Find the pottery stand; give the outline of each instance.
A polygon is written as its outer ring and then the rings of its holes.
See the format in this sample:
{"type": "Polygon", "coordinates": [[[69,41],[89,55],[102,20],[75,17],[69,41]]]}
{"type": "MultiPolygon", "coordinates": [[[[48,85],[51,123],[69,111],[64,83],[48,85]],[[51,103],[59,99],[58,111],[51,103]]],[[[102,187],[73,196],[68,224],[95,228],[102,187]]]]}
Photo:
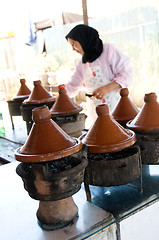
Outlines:
{"type": "MultiPolygon", "coordinates": [[[[29,194],[33,199],[40,200],[39,205],[37,212],[37,217],[39,221],[40,226],[44,229],[49,230],[60,228],[70,223],[78,214],[78,208],[73,200],[72,195],[79,191],[84,178],[84,172],[87,165],[87,161],[83,155],[83,149],[76,157],[77,165],[67,170],[55,173],[51,173],[49,166],[53,162],[45,163],[30,164],[28,163],[22,163],[18,166],[16,170],[18,175],[23,179],[25,189],[27,190],[29,194]]],[[[71,158],[74,156],[76,155],[72,155],[71,158]]]]}
{"type": "Polygon", "coordinates": [[[73,137],[80,137],[82,134],[82,132],[85,128],[85,120],[87,116],[83,113],[78,113],[78,114],[66,117],[60,117],[55,118],[53,117],[52,119],[69,135],[73,137]]]}
{"type": "Polygon", "coordinates": [[[12,127],[14,130],[13,118],[11,117],[16,116],[21,116],[21,111],[20,107],[21,107],[23,101],[28,98],[31,92],[29,88],[25,85],[26,81],[25,79],[20,79],[20,84],[21,84],[19,89],[16,95],[16,96],[13,97],[12,100],[9,100],[7,101],[8,105],[9,112],[11,120],[12,127]]]}
{"type": "Polygon", "coordinates": [[[39,207],[37,211],[37,217],[40,225],[43,229],[50,230],[60,228],[70,223],[78,214],[78,209],[73,200],[72,195],[79,191],[84,178],[84,172],[87,165],[88,164],[86,148],[82,147],[82,142],[78,139],[72,138],[63,131],[51,118],[51,112],[47,106],[33,109],[33,115],[32,117],[34,122],[28,138],[23,146],[15,151],[15,159],[23,163],[18,165],[16,172],[22,179],[24,183],[24,187],[29,194],[33,199],[40,200],[39,207]]]}
{"type": "Polygon", "coordinates": [[[101,104],[96,107],[97,116],[98,116],[94,124],[87,134],[81,137],[83,144],[87,145],[88,151],[88,165],[85,172],[85,178],[84,180],[87,199],[89,201],[91,201],[91,194],[89,189],[89,185],[100,186],[104,187],[115,186],[126,184],[135,180],[140,176],[141,182],[141,192],[142,190],[142,176],[141,165],[140,148],[134,145],[136,141],[136,136],[134,132],[126,129],[119,124],[109,113],[108,104],[101,104]]]}

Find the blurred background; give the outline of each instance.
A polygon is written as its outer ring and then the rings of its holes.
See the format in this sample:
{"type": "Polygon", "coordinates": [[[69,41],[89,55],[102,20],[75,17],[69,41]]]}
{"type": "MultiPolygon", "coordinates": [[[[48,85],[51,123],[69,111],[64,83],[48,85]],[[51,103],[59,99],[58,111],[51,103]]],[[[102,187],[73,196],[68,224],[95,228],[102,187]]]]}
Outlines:
{"type": "MultiPolygon", "coordinates": [[[[97,29],[103,42],[111,42],[118,46],[124,53],[130,57],[134,74],[133,79],[133,83],[130,89],[130,95],[135,105],[139,107],[143,106],[145,93],[156,92],[159,96],[159,5],[158,1],[148,0],[119,0],[112,0],[108,2],[107,0],[89,0],[85,1],[79,0],[50,0],[40,1],[34,0],[30,1],[16,0],[5,0],[1,6],[0,25],[0,100],[7,100],[12,98],[17,92],[19,88],[19,79],[23,77],[26,81],[27,86],[32,89],[34,80],[42,80],[43,85],[54,85],[64,83],[68,80],[80,56],[72,50],[71,46],[66,42],[65,35],[76,25],[88,20],[88,25],[97,29]]],[[[76,99],[84,101],[84,95],[80,92],[76,99]]]]}

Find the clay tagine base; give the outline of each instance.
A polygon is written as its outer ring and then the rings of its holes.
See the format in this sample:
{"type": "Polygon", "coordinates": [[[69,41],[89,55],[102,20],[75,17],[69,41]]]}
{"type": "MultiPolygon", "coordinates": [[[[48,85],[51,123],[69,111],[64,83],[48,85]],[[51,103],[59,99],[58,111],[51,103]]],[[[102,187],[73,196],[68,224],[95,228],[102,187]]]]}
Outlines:
{"type": "Polygon", "coordinates": [[[135,180],[140,176],[140,180],[141,179],[142,173],[140,153],[140,148],[136,145],[132,146],[116,152],[95,154],[89,153],[88,154],[88,166],[86,167],[84,180],[85,188],[87,199],[89,201],[91,201],[91,195],[89,187],[89,185],[104,187],[107,187],[124,185],[131,182],[135,180]]]}
{"type": "Polygon", "coordinates": [[[38,224],[39,224],[42,229],[47,230],[53,230],[61,228],[71,223],[73,220],[78,214],[78,209],[75,203],[74,202],[72,197],[70,197],[56,201],[40,201],[39,204],[39,208],[37,211],[38,224]]]}
{"type": "Polygon", "coordinates": [[[158,135],[159,137],[159,133],[158,131],[155,133],[136,133],[136,137],[137,139],[136,144],[140,147],[141,151],[141,156],[142,164],[147,165],[159,165],[159,147],[158,149],[159,144],[159,140],[158,135]]]}
{"type": "Polygon", "coordinates": [[[52,118],[58,125],[62,129],[66,132],[69,136],[77,138],[81,136],[82,134],[82,132],[85,128],[85,120],[87,116],[83,113],[76,113],[78,114],[64,117],[58,117],[52,118]]]}

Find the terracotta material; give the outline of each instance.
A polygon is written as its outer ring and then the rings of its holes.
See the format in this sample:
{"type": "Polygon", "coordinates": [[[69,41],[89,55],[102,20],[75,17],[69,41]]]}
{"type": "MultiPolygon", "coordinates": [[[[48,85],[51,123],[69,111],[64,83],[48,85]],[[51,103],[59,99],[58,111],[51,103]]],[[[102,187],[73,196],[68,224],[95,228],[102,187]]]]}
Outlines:
{"type": "Polygon", "coordinates": [[[82,110],[82,108],[81,106],[77,106],[71,99],[68,95],[65,88],[65,87],[64,83],[63,85],[59,85],[59,95],[53,106],[50,111],[51,111],[51,113],[52,117],[61,116],[65,116],[72,115],[78,113],[82,110]]]}
{"type": "Polygon", "coordinates": [[[21,86],[20,86],[19,90],[16,95],[12,100],[23,100],[28,98],[31,92],[31,90],[27,87],[26,82],[26,80],[24,79],[20,79],[21,86]]]}
{"type": "Polygon", "coordinates": [[[17,166],[16,171],[18,175],[22,178],[24,185],[25,190],[28,192],[29,196],[36,200],[40,200],[39,207],[37,213],[38,222],[42,229],[51,230],[64,227],[66,225],[70,224],[75,217],[76,217],[78,213],[78,209],[73,200],[72,195],[79,191],[84,178],[85,169],[88,163],[87,156],[86,147],[83,146],[81,150],[69,156],[59,159],[55,161],[51,161],[36,163],[21,163],[17,166]]]}
{"type": "Polygon", "coordinates": [[[81,183],[83,182],[85,169],[88,164],[87,158],[87,154],[86,149],[82,148],[80,151],[64,158],[59,159],[52,161],[36,163],[35,164],[31,163],[23,163],[25,162],[19,164],[16,170],[17,174],[22,178],[25,186],[25,188],[28,192],[30,197],[36,200],[47,201],[55,201],[72,196],[74,194],[79,191],[81,187],[81,183]]]}
{"type": "Polygon", "coordinates": [[[152,93],[154,92],[146,94],[145,95],[144,100],[145,102],[139,113],[137,115],[133,120],[128,122],[126,125],[128,128],[134,130],[134,131],[145,132],[159,131],[159,104],[157,101],[157,97],[156,93],[152,93]]]}
{"type": "Polygon", "coordinates": [[[83,113],[79,113],[78,114],[62,117],[52,118],[68,135],[74,137],[79,138],[82,134],[82,132],[85,128],[85,120],[87,116],[83,113]]]}
{"type": "Polygon", "coordinates": [[[144,132],[138,133],[136,131],[136,139],[137,137],[136,145],[138,145],[140,147],[141,151],[141,156],[142,164],[151,165],[159,165],[159,140],[158,136],[159,132],[158,131],[156,132],[144,132]]]}
{"type": "Polygon", "coordinates": [[[88,165],[86,168],[84,181],[87,198],[87,200],[91,200],[91,195],[88,184],[89,185],[100,186],[104,187],[115,186],[126,184],[135,180],[140,176],[141,176],[141,169],[140,152],[140,148],[136,144],[132,146],[124,149],[120,151],[110,153],[106,153],[96,154],[90,153],[87,155],[88,161],[88,165]]]}
{"type": "Polygon", "coordinates": [[[132,145],[136,142],[136,136],[134,132],[130,130],[128,130],[123,127],[110,115],[109,114],[109,110],[108,105],[104,104],[103,104],[96,106],[96,111],[98,116],[94,124],[83,139],[82,140],[83,143],[87,145],[89,154],[90,153],[103,153],[117,151],[123,149],[132,145]]]}
{"type": "Polygon", "coordinates": [[[23,162],[45,162],[50,161],[64,157],[72,154],[79,151],[82,147],[82,142],[78,139],[72,138],[65,133],[54,121],[50,119],[51,115],[51,113],[48,107],[44,105],[44,107],[35,108],[32,112],[32,116],[34,123],[32,127],[29,135],[24,145],[20,148],[18,148],[15,152],[15,156],[16,160],[23,162]]]}
{"type": "Polygon", "coordinates": [[[117,105],[115,109],[112,113],[112,115],[116,121],[117,121],[121,124],[124,124],[131,120],[135,118],[139,111],[137,108],[132,102],[128,96],[129,94],[129,90],[126,88],[124,88],[120,90],[120,95],[121,97],[118,104],[117,105]]]}
{"type": "Polygon", "coordinates": [[[37,217],[39,221],[40,226],[44,229],[49,230],[57,229],[63,227],[72,221],[78,214],[78,209],[75,203],[74,202],[72,197],[71,197],[56,201],[40,201],[39,206],[39,208],[37,212],[37,217]]]}
{"type": "Polygon", "coordinates": [[[56,100],[55,99],[55,97],[50,94],[42,85],[40,80],[36,80],[38,81],[33,81],[34,85],[34,87],[28,99],[24,100],[24,102],[22,103],[29,104],[35,104],[44,103],[52,101],[56,100]]]}

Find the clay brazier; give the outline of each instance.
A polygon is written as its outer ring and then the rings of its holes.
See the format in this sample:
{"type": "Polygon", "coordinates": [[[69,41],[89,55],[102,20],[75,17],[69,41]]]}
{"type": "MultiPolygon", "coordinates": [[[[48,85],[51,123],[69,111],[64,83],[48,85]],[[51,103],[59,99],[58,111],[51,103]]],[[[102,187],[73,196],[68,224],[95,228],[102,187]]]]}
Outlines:
{"type": "Polygon", "coordinates": [[[126,129],[117,122],[109,113],[108,105],[104,104],[96,106],[96,111],[98,116],[93,126],[83,138],[82,141],[87,146],[88,150],[88,156],[87,154],[88,161],[88,165],[85,171],[85,177],[84,181],[87,198],[87,200],[91,201],[91,196],[89,188],[89,185],[102,186],[107,187],[112,186],[116,186],[126,184],[133,181],[138,178],[141,174],[141,170],[140,151],[139,147],[134,145],[136,141],[136,136],[134,132],[130,130],[126,129]]]}
{"type": "Polygon", "coordinates": [[[21,84],[19,89],[17,93],[12,99],[7,101],[8,105],[9,112],[11,120],[12,126],[13,130],[14,129],[13,118],[13,116],[21,116],[21,108],[20,110],[23,101],[28,98],[31,92],[31,91],[26,85],[26,80],[24,79],[20,79],[20,84],[21,84]]]}
{"type": "Polygon", "coordinates": [[[26,143],[15,151],[15,159],[23,163],[18,165],[16,171],[19,176],[21,176],[24,183],[24,187],[33,199],[40,200],[37,212],[37,216],[39,224],[43,229],[50,230],[60,228],[70,223],[78,214],[78,208],[73,200],[72,195],[78,191],[84,178],[84,171],[87,164],[86,153],[82,148],[82,142],[78,139],[72,138],[65,133],[54,121],[50,119],[51,114],[47,106],[33,109],[33,118],[34,122],[26,143]]]}
{"type": "Polygon", "coordinates": [[[59,87],[59,95],[56,100],[54,104],[50,110],[51,112],[51,118],[68,134],[73,137],[77,137],[81,136],[83,129],[84,131],[85,126],[85,122],[86,116],[84,113],[79,113],[82,111],[82,107],[75,104],[71,98],[69,97],[65,88],[65,84],[57,86],[59,87]]]}
{"type": "Polygon", "coordinates": [[[125,127],[127,122],[135,118],[139,111],[135,105],[133,103],[129,97],[129,92],[128,88],[122,88],[120,91],[120,95],[121,97],[116,107],[112,113],[111,115],[113,116],[115,120],[121,124],[121,125],[125,127]]]}
{"type": "Polygon", "coordinates": [[[140,111],[134,119],[126,124],[127,128],[132,130],[136,132],[137,140],[136,144],[138,144],[141,150],[141,156],[143,165],[144,164],[159,164],[159,147],[158,149],[159,142],[158,138],[159,134],[159,104],[157,100],[157,96],[156,93],[152,92],[152,93],[145,94],[144,99],[145,103],[144,104],[140,111]]]}

